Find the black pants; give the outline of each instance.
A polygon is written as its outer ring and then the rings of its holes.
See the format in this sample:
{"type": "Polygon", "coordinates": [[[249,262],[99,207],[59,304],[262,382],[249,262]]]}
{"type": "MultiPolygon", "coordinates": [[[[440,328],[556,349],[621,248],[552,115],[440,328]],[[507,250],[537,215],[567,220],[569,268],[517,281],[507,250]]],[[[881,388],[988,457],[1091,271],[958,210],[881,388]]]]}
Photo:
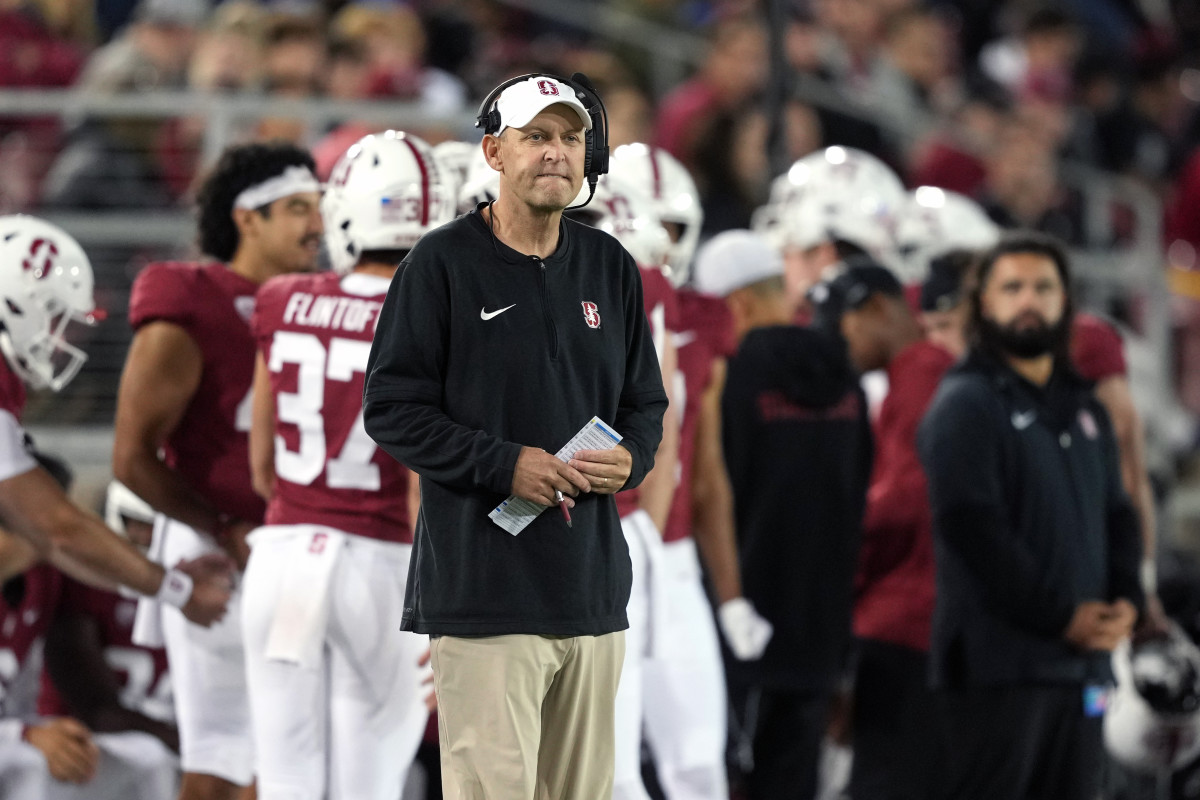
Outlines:
{"type": "Polygon", "coordinates": [[[853,735],[854,752],[849,793],[854,800],[932,800],[938,777],[943,772],[942,735],[943,727],[933,692],[927,686],[927,653],[875,640],[863,640],[860,644],[854,696],[853,735]]]}
{"type": "Polygon", "coordinates": [[[946,722],[945,782],[941,796],[947,800],[1094,800],[1099,790],[1103,757],[1100,719],[1083,716],[1083,686],[1037,686],[942,690],[936,694],[946,722]]]}
{"type": "Polygon", "coordinates": [[[753,767],[744,777],[746,800],[811,800],[816,794],[821,745],[828,719],[830,699],[827,693],[794,692],[731,686],[731,694],[740,725],[747,726],[752,740],[753,767]]]}

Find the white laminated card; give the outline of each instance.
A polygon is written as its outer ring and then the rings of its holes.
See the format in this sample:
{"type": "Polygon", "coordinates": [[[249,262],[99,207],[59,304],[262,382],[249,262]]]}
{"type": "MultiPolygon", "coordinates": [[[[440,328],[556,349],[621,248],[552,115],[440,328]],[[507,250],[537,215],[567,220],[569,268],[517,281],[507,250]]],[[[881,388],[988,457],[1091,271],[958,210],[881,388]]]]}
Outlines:
{"type": "MultiPolygon", "coordinates": [[[[556,453],[556,457],[565,462],[569,461],[575,453],[581,450],[605,450],[614,448],[623,437],[598,417],[593,417],[575,436],[556,453]]],[[[511,495],[488,515],[491,520],[514,536],[518,534],[549,506],[540,504],[511,495]]]]}

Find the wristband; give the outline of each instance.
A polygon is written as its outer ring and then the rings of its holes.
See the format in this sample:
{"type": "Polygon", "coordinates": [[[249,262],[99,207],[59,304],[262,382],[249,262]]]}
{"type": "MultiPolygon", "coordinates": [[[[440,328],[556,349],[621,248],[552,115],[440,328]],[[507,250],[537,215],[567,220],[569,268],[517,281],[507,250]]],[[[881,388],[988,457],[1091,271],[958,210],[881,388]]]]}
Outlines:
{"type": "Polygon", "coordinates": [[[165,573],[155,598],[158,602],[182,609],[190,598],[193,587],[193,580],[188,574],[176,569],[168,569],[165,573]]]}
{"type": "Polygon", "coordinates": [[[1152,558],[1146,558],[1141,561],[1140,568],[1140,583],[1145,594],[1150,595],[1157,595],[1157,574],[1156,561],[1152,558]]]}

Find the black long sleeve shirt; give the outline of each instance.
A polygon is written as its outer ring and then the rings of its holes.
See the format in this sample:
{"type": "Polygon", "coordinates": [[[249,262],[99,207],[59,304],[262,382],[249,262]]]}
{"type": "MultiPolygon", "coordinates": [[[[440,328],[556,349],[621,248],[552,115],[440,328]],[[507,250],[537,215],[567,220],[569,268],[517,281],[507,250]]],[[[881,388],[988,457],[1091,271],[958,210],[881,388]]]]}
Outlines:
{"type": "Polygon", "coordinates": [[[515,463],[523,445],[555,452],[595,415],[616,428],[634,461],[627,487],[637,486],[653,464],[667,402],[643,306],[641,281],[634,261],[612,236],[564,219],[557,250],[544,260],[518,253],[494,238],[477,210],[427,234],[410,253],[389,290],[382,309],[368,365],[364,399],[365,429],[385,450],[421,476],[422,507],[417,522],[402,626],[417,632],[465,635],[526,634],[593,635],[624,629],[631,577],[630,562],[612,495],[580,494],[572,511],[573,529],[556,513],[544,513],[516,537],[494,524],[487,516],[511,491],[515,463]]]}

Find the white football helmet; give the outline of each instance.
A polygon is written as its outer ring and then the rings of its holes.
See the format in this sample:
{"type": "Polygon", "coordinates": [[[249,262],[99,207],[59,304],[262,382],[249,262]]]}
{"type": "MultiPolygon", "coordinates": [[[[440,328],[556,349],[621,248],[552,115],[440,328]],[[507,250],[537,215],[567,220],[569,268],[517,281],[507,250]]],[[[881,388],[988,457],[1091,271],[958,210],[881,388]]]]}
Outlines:
{"type": "Polygon", "coordinates": [[[457,198],[458,192],[465,182],[467,177],[468,169],[477,151],[482,149],[478,142],[473,143],[452,140],[442,142],[433,146],[433,155],[439,166],[442,178],[450,189],[453,197],[457,198]]]}
{"type": "Polygon", "coordinates": [[[923,281],[928,275],[930,260],[955,250],[981,251],[993,246],[1001,239],[1001,230],[975,201],[961,194],[931,186],[921,186],[909,194],[907,207],[899,226],[897,239],[905,264],[905,276],[909,282],[923,281]]]}
{"type": "Polygon", "coordinates": [[[1125,639],[1114,652],[1111,660],[1118,684],[1110,699],[1103,726],[1106,749],[1117,761],[1132,769],[1149,772],[1180,767],[1200,753],[1200,652],[1177,625],[1173,625],[1169,634],[1136,644],[1125,639]]]}
{"type": "MultiPolygon", "coordinates": [[[[632,256],[639,266],[649,269],[665,269],[671,245],[670,236],[655,213],[655,204],[634,185],[611,172],[600,176],[591,202],[582,208],[566,212],[568,216],[612,234],[632,256]]],[[[587,199],[589,188],[585,185],[571,205],[578,205],[587,199]]]]}
{"type": "Polygon", "coordinates": [[[489,165],[481,147],[477,147],[468,164],[465,179],[457,194],[457,204],[459,213],[466,213],[472,210],[481,202],[490,202],[496,200],[499,194],[500,173],[489,165]]]}
{"type": "Polygon", "coordinates": [[[663,223],[679,226],[678,239],[672,242],[667,261],[667,275],[677,288],[687,282],[691,263],[697,247],[703,222],[703,212],[699,194],[694,181],[684,165],[662,148],[636,143],[621,146],[615,149],[610,162],[610,174],[616,174],[652,201],[656,215],[663,223]]]}
{"type": "Polygon", "coordinates": [[[907,193],[897,175],[874,155],[852,148],[833,146],[798,159],[786,173],[773,181],[769,203],[757,211],[752,220],[752,229],[765,235],[779,248],[809,249],[825,241],[841,240],[860,247],[885,266],[895,269],[899,261],[896,236],[897,228],[907,205],[907,193]]]}
{"type": "Polygon", "coordinates": [[[333,269],[340,273],[348,272],[357,264],[362,253],[371,250],[403,250],[412,248],[423,234],[453,219],[456,213],[453,195],[442,176],[431,147],[419,137],[401,131],[389,130],[364,137],[350,147],[333,168],[321,202],[326,243],[333,269]]]}
{"type": "Polygon", "coordinates": [[[88,357],[83,351],[66,340],[67,327],[72,321],[92,326],[97,319],[93,295],[93,271],[87,256],[74,238],[58,227],[38,218],[22,215],[0,216],[0,349],[15,372],[32,388],[59,391],[75,376],[88,357]]]}

